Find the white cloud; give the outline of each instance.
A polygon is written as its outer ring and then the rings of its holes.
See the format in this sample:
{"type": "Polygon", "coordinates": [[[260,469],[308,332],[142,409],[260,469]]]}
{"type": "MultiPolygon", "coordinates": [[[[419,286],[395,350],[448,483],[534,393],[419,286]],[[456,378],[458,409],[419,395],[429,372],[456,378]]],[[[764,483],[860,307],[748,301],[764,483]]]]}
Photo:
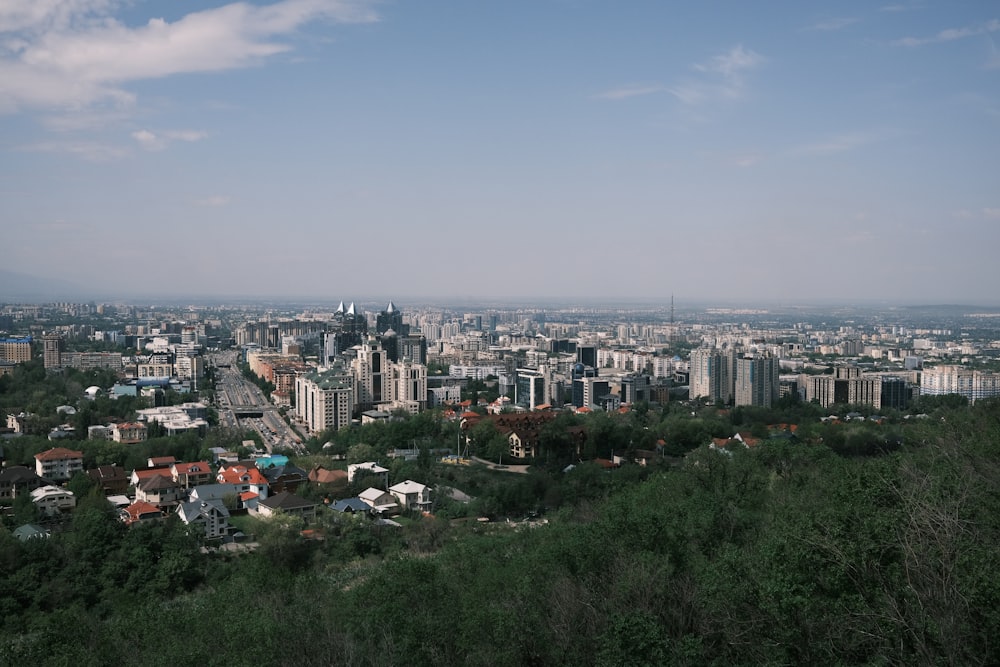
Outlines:
{"type": "Polygon", "coordinates": [[[156,151],[165,149],[169,144],[175,141],[194,142],[202,140],[208,136],[205,132],[190,130],[172,130],[155,133],[149,130],[144,129],[133,132],[131,136],[143,149],[151,151],[156,151]]]}
{"type": "Polygon", "coordinates": [[[602,99],[617,100],[652,94],[664,91],[665,87],[660,84],[643,85],[637,84],[631,84],[597,94],[597,98],[602,99]]]}
{"type": "Polygon", "coordinates": [[[134,103],[135,96],[124,87],[126,83],[183,73],[214,72],[251,66],[293,48],[280,40],[306,24],[322,20],[345,23],[375,21],[376,16],[363,0],[285,0],[261,6],[238,2],[185,15],[174,22],[152,17],[145,25],[127,26],[110,15],[117,3],[107,0],[5,0],[0,14],[0,112],[11,112],[26,108],[84,108],[100,103],[118,107],[134,103]]]}
{"type": "Polygon", "coordinates": [[[745,73],[756,68],[766,61],[764,57],[754,51],[746,49],[741,45],[737,45],[728,52],[715,56],[706,62],[693,65],[693,69],[705,74],[701,78],[682,82],[668,88],[669,92],[685,105],[695,106],[718,101],[738,99],[745,93],[745,73]]]}
{"type": "Polygon", "coordinates": [[[927,44],[947,42],[978,35],[988,34],[993,32],[1000,31],[1000,20],[994,19],[982,24],[943,30],[932,36],[926,37],[905,37],[891,43],[898,46],[915,47],[927,44]]]}
{"type": "Polygon", "coordinates": [[[766,60],[761,55],[751,50],[747,50],[741,44],[736,46],[728,52],[714,57],[706,63],[697,64],[693,67],[700,71],[719,73],[726,77],[732,78],[740,75],[743,71],[755,68],[766,60]]]}
{"type": "Polygon", "coordinates": [[[839,30],[859,22],[859,19],[851,17],[843,17],[841,18],[835,18],[819,22],[807,27],[806,30],[813,31],[834,31],[839,30]]]}

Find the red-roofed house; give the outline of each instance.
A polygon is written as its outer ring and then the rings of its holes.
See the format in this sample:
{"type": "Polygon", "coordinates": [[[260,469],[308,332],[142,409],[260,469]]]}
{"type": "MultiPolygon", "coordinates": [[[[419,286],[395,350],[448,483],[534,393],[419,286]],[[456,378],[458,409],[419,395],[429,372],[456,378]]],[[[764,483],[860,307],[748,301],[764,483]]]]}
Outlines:
{"type": "Polygon", "coordinates": [[[172,479],[170,471],[168,468],[150,468],[146,469],[134,469],[129,479],[129,483],[133,486],[137,486],[144,481],[157,476],[172,479]]]}
{"type": "Polygon", "coordinates": [[[168,468],[177,462],[174,456],[163,456],[161,457],[150,457],[147,461],[147,467],[152,468],[168,468]]]}
{"type": "Polygon", "coordinates": [[[83,472],[83,452],[57,447],[35,455],[36,463],[36,474],[52,481],[68,481],[78,472],[83,472]]]}
{"type": "Polygon", "coordinates": [[[257,506],[260,499],[259,494],[249,491],[240,494],[239,498],[241,506],[249,511],[253,511],[257,510],[257,506]]]}
{"type": "Polygon", "coordinates": [[[221,468],[216,477],[217,482],[223,484],[231,484],[238,493],[252,492],[263,498],[268,497],[269,484],[264,476],[255,466],[229,465],[221,468]]]}
{"type": "Polygon", "coordinates": [[[127,525],[133,525],[139,523],[158,520],[164,518],[164,514],[159,508],[154,505],[144,501],[136,501],[127,507],[121,510],[120,518],[127,525]]]}
{"type": "Polygon", "coordinates": [[[203,484],[212,483],[214,478],[214,474],[209,464],[204,461],[190,463],[176,463],[172,465],[170,469],[173,480],[183,488],[191,488],[203,484]]]}

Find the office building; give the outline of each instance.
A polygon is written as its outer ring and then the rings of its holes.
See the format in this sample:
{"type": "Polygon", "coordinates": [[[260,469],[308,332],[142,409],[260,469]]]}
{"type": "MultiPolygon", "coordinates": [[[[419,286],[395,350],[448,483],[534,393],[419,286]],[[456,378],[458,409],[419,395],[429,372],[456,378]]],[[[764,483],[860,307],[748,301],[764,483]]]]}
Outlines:
{"type": "Polygon", "coordinates": [[[306,424],[310,434],[317,434],[329,429],[339,430],[350,425],[354,406],[354,377],[341,363],[320,371],[298,376],[295,383],[296,396],[295,413],[296,417],[306,424]]]}

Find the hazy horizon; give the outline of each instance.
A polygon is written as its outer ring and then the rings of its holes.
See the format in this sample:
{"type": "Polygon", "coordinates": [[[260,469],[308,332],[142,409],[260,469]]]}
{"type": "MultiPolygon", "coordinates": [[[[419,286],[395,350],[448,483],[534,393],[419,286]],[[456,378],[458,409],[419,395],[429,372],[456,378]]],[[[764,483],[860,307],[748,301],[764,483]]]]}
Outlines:
{"type": "Polygon", "coordinates": [[[988,2],[847,2],[821,7],[794,2],[616,3],[597,0],[543,0],[497,4],[347,0],[182,3],[67,0],[57,5],[11,0],[0,7],[0,189],[6,270],[123,298],[214,294],[261,299],[353,298],[597,301],[650,300],[726,303],[996,304],[1000,239],[1000,104],[1000,8],[988,2]]]}

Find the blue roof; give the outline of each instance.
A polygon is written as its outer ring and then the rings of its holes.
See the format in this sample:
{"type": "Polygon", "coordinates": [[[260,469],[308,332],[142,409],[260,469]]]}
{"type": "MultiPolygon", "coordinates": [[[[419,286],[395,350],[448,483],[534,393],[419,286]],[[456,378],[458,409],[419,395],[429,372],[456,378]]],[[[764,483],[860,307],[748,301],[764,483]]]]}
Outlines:
{"type": "Polygon", "coordinates": [[[270,467],[280,467],[287,466],[289,462],[288,457],[283,455],[271,455],[269,456],[256,459],[255,464],[258,469],[262,469],[270,467]]]}
{"type": "Polygon", "coordinates": [[[343,499],[338,501],[331,506],[333,510],[344,513],[349,511],[354,512],[366,512],[371,508],[359,498],[354,497],[343,499]]]}

